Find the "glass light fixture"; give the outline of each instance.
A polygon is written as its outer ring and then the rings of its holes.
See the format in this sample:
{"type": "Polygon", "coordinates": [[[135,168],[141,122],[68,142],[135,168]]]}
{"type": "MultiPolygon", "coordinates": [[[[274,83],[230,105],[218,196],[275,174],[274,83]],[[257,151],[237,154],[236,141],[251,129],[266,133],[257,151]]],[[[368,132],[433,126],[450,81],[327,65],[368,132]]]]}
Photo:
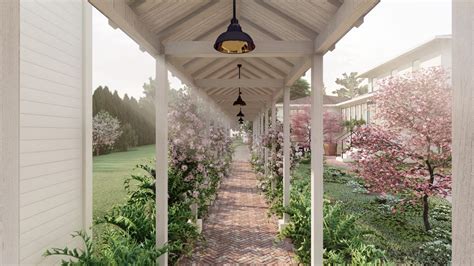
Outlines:
{"type": "Polygon", "coordinates": [[[243,32],[241,27],[236,17],[236,0],[233,0],[233,17],[230,24],[227,29],[227,31],[219,35],[214,45],[214,49],[222,53],[231,54],[240,54],[250,52],[255,49],[255,45],[251,37],[247,33],[243,32]]]}

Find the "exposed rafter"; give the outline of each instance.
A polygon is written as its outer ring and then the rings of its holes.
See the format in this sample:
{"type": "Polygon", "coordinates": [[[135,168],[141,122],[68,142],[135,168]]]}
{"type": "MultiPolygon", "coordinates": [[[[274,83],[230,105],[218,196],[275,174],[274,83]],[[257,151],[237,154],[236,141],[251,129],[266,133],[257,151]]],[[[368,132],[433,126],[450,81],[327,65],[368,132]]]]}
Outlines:
{"type": "Polygon", "coordinates": [[[196,79],[195,82],[197,86],[205,88],[219,87],[224,88],[236,88],[240,87],[253,88],[269,87],[276,88],[280,88],[284,86],[284,80],[280,79],[221,79],[196,79]]]}
{"type": "Polygon", "coordinates": [[[364,16],[381,1],[379,0],[345,0],[343,4],[339,8],[334,16],[328,23],[323,32],[321,32],[315,40],[315,45],[314,49],[315,53],[319,53],[323,54],[330,50],[332,50],[337,42],[354,26],[359,26],[364,16]]]}
{"type": "Polygon", "coordinates": [[[162,48],[156,36],[151,32],[148,29],[140,20],[129,6],[126,0],[116,0],[112,1],[96,0],[88,0],[93,5],[112,22],[114,26],[118,27],[134,40],[145,50],[153,56],[161,53],[162,48]]]}
{"type": "Polygon", "coordinates": [[[226,54],[217,52],[213,48],[213,42],[207,41],[176,41],[168,42],[165,46],[165,54],[169,56],[178,57],[233,57],[231,58],[240,57],[300,57],[310,55],[314,52],[313,48],[314,48],[312,41],[259,41],[255,50],[250,53],[240,54],[226,54]]]}

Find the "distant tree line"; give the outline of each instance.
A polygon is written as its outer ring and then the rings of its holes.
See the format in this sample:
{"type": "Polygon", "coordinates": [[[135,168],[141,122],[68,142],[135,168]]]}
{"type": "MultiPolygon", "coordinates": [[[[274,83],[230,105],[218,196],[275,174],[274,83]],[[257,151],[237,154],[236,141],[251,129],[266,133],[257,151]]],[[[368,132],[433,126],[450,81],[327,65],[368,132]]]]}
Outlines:
{"type": "Polygon", "coordinates": [[[99,112],[106,112],[119,121],[121,134],[110,149],[102,149],[100,153],[105,153],[113,150],[120,151],[125,151],[132,147],[153,144],[155,143],[155,114],[152,83],[150,78],[150,83],[143,86],[145,95],[137,101],[134,97],[129,97],[126,93],[122,99],[115,90],[113,92],[106,86],[100,86],[94,91],[93,98],[93,114],[94,118],[99,112]]]}

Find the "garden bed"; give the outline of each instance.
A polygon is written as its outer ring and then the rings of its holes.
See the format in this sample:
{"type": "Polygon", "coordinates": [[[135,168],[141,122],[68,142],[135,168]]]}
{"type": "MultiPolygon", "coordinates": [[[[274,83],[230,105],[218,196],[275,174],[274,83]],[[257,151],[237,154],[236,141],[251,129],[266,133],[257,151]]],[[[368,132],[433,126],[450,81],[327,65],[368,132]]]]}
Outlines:
{"type": "MultiPolygon", "coordinates": [[[[431,265],[436,264],[445,265],[450,259],[451,204],[443,199],[433,197],[430,201],[431,214],[430,219],[434,228],[428,232],[424,231],[421,206],[406,207],[402,210],[396,207],[396,199],[392,197],[384,197],[368,193],[361,184],[362,182],[353,175],[343,169],[325,166],[324,179],[324,193],[327,200],[324,204],[336,204],[341,207],[343,212],[348,215],[352,215],[356,218],[355,223],[358,230],[372,232],[363,238],[364,244],[371,245],[383,251],[386,262],[396,263],[425,264],[431,265]]],[[[293,173],[292,180],[293,189],[292,194],[292,203],[297,196],[310,198],[309,182],[310,176],[310,167],[309,162],[303,162],[296,167],[293,173]]],[[[304,248],[298,252],[302,259],[309,258],[309,250],[304,248]]],[[[306,209],[308,220],[310,209],[306,209]]],[[[328,228],[333,231],[337,228],[328,228]]],[[[286,235],[291,237],[292,232],[286,235]]],[[[299,211],[299,215],[304,214],[299,211]]]]}

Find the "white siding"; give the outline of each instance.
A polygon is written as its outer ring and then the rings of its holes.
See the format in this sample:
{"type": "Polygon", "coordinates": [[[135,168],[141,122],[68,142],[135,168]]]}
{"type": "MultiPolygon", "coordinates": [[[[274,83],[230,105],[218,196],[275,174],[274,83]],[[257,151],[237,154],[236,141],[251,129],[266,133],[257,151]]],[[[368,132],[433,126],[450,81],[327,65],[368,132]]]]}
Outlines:
{"type": "Polygon", "coordinates": [[[20,6],[20,163],[20,263],[52,263],[51,258],[45,259],[41,256],[47,248],[65,246],[71,242],[70,233],[83,229],[83,99],[83,63],[83,9],[81,0],[22,0],[20,6]]]}

